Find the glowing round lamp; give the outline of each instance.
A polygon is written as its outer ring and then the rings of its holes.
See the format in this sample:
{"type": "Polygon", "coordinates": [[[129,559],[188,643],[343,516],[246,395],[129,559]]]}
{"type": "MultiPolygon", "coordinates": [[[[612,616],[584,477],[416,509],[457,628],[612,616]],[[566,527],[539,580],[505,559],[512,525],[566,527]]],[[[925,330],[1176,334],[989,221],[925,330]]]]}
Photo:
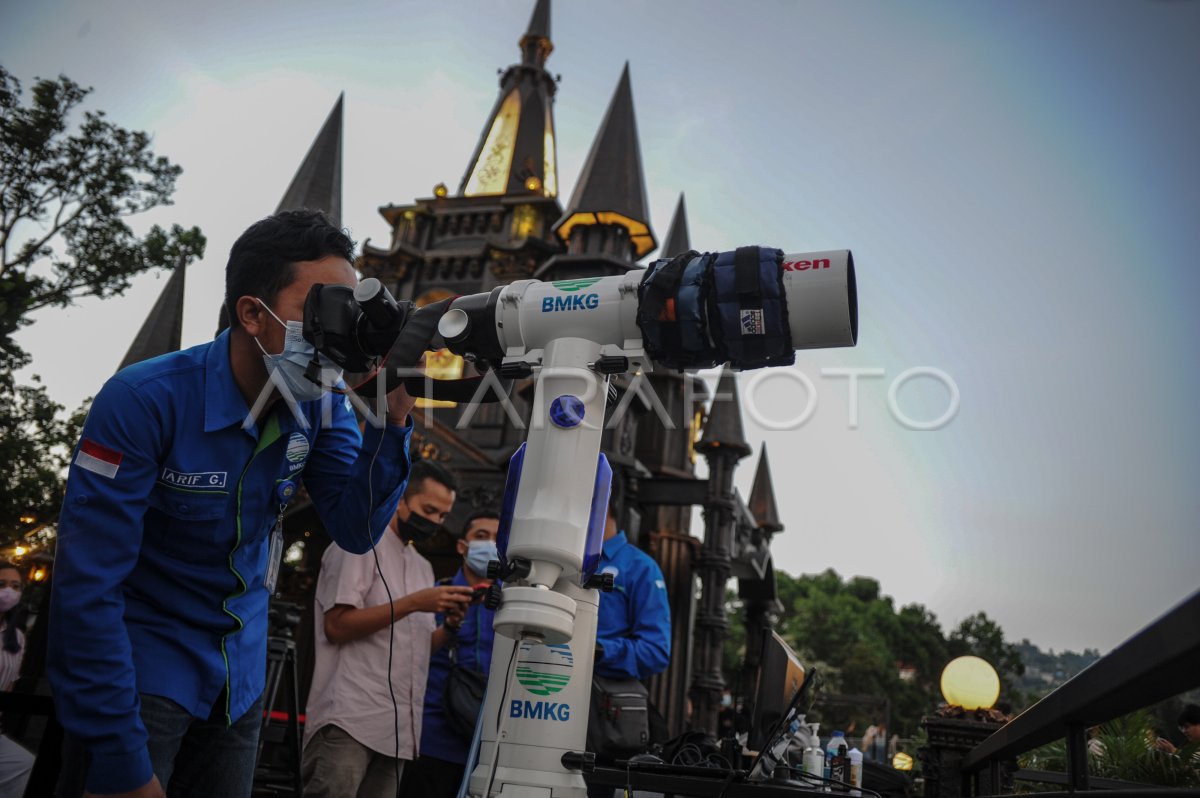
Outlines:
{"type": "Polygon", "coordinates": [[[525,188],[531,192],[536,192],[540,190],[542,186],[541,179],[534,175],[527,178],[525,182],[525,188]]]}
{"type": "Polygon", "coordinates": [[[992,707],[1000,693],[1000,680],[994,668],[983,659],[973,656],[961,656],[951,661],[942,672],[940,684],[942,694],[948,704],[960,706],[967,710],[992,707]]]}
{"type": "Polygon", "coordinates": [[[914,762],[912,756],[903,752],[897,752],[894,756],[892,762],[893,769],[904,771],[912,771],[914,762]]]}
{"type": "Polygon", "coordinates": [[[445,198],[448,194],[448,189],[446,184],[440,182],[434,187],[433,191],[436,198],[445,198]]]}

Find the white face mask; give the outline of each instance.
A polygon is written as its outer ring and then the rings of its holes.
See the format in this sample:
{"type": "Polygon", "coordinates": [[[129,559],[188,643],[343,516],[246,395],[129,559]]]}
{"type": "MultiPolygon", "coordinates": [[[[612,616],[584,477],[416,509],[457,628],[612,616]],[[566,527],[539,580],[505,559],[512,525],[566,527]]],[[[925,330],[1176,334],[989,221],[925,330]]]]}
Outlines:
{"type": "Polygon", "coordinates": [[[14,607],[20,600],[22,595],[20,591],[9,587],[0,588],[0,613],[6,612],[14,607]]]}
{"type": "Polygon", "coordinates": [[[281,380],[296,401],[303,402],[319,399],[327,390],[329,386],[337,383],[341,378],[342,372],[325,355],[317,355],[321,370],[322,384],[312,382],[305,375],[316,349],[303,336],[303,323],[299,321],[282,321],[261,299],[257,299],[263,307],[286,330],[283,351],[277,354],[269,354],[255,336],[254,340],[262,352],[268,375],[279,374],[274,379],[281,380]]]}

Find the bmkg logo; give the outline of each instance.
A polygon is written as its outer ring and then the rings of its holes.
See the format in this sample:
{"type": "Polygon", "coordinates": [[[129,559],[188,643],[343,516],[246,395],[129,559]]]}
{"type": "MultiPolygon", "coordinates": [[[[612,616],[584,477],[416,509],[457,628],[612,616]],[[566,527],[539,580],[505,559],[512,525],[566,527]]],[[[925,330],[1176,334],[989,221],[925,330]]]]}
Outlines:
{"type": "Polygon", "coordinates": [[[519,683],[534,695],[547,696],[560,692],[569,684],[573,667],[573,656],[568,644],[548,645],[524,642],[520,646],[518,663],[515,674],[519,683]]]}

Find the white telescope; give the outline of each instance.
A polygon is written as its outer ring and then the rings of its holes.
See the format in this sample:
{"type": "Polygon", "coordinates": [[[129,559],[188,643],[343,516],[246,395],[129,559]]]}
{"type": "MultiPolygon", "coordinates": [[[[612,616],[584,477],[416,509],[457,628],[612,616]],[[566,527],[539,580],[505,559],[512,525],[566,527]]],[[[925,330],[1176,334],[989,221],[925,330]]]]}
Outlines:
{"type": "Polygon", "coordinates": [[[616,276],[541,282],[528,279],[453,301],[438,323],[438,332],[451,350],[494,368],[503,376],[536,378],[528,439],[511,461],[498,543],[503,560],[492,567],[504,584],[491,595],[497,634],[482,719],[477,764],[469,780],[468,795],[584,797],[585,744],[600,590],[612,584],[596,574],[612,472],[599,452],[610,376],[629,371],[648,371],[663,363],[710,367],[730,360],[735,368],[791,363],[792,350],[854,346],[857,338],[857,302],[853,257],[848,250],[791,254],[748,248],[719,256],[691,254],[616,276]],[[650,276],[662,266],[667,288],[653,294],[650,276]]]}

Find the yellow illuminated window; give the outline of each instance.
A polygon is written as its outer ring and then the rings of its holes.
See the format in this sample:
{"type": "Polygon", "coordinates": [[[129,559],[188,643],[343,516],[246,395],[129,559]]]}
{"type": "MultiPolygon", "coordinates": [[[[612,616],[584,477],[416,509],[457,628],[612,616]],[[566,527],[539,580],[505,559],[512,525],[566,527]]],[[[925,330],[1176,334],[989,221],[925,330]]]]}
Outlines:
{"type": "MultiPolygon", "coordinates": [[[[462,377],[464,366],[464,359],[447,349],[426,353],[425,368],[426,373],[433,379],[437,380],[458,379],[462,377]]],[[[419,408],[447,408],[456,406],[456,402],[418,398],[414,405],[419,408]]]]}
{"type": "Polygon", "coordinates": [[[520,112],[520,96],[515,88],[504,100],[497,114],[466,186],[464,196],[502,194],[506,192],[509,175],[514,155],[514,148],[518,129],[520,112]]]}
{"type": "Polygon", "coordinates": [[[550,102],[546,102],[545,113],[544,143],[543,194],[547,197],[553,197],[557,196],[556,154],[552,112],[550,102]]]}
{"type": "Polygon", "coordinates": [[[520,205],[513,208],[512,229],[513,238],[526,238],[539,234],[539,215],[532,205],[520,205]]]}

